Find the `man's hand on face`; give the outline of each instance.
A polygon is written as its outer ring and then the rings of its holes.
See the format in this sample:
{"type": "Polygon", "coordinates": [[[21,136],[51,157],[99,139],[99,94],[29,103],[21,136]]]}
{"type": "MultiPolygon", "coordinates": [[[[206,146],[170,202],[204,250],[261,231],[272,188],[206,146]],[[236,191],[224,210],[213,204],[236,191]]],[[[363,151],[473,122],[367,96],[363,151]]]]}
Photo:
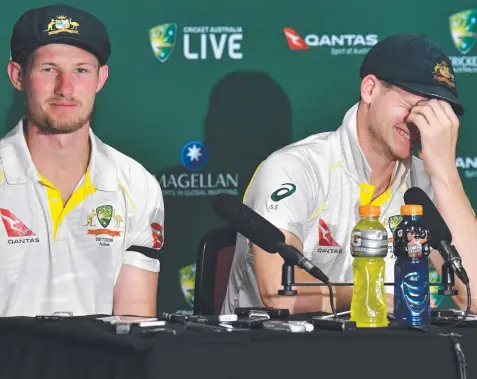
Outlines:
{"type": "Polygon", "coordinates": [[[412,109],[406,121],[413,124],[419,129],[422,148],[422,158],[424,162],[426,170],[431,177],[441,176],[446,176],[452,170],[456,170],[455,164],[456,148],[459,124],[459,121],[450,104],[445,101],[434,99],[419,101],[412,109]]]}

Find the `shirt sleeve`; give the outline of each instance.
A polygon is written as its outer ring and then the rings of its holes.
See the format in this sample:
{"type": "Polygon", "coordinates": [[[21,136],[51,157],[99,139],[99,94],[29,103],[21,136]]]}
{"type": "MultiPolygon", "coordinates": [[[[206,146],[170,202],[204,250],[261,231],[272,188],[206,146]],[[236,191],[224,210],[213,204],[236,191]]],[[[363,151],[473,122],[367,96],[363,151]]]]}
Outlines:
{"type": "Polygon", "coordinates": [[[293,233],[303,243],[309,232],[309,217],[313,214],[317,201],[317,181],[312,170],[301,158],[290,153],[277,152],[273,154],[258,167],[246,191],[243,202],[278,228],[293,233]]]}
{"type": "MultiPolygon", "coordinates": [[[[164,241],[164,206],[162,192],[159,184],[155,178],[146,172],[146,180],[140,193],[135,203],[135,207],[130,237],[126,244],[126,250],[123,256],[123,264],[131,265],[152,272],[160,272],[159,250],[163,247],[164,241]]],[[[142,182],[136,182],[137,185],[142,182]]]]}

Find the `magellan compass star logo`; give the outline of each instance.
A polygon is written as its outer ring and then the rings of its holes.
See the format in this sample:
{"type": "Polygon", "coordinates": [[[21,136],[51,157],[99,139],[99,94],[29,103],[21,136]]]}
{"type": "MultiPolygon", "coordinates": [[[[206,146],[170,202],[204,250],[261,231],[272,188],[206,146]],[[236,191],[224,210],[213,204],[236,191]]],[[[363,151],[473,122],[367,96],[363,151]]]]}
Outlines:
{"type": "Polygon", "coordinates": [[[476,39],[477,9],[468,9],[454,14],[449,17],[450,29],[451,35],[455,46],[461,54],[465,55],[475,46],[476,39]]]}
{"type": "Polygon", "coordinates": [[[173,23],[167,23],[156,26],[150,29],[149,33],[150,39],[150,43],[154,54],[158,60],[162,63],[166,62],[171,55],[174,49],[177,33],[177,24],[173,23]]]}
{"type": "Polygon", "coordinates": [[[200,141],[194,140],[186,143],[183,147],[180,155],[182,164],[186,168],[191,171],[199,171],[204,168],[208,161],[209,154],[208,150],[204,144],[200,141]]]}

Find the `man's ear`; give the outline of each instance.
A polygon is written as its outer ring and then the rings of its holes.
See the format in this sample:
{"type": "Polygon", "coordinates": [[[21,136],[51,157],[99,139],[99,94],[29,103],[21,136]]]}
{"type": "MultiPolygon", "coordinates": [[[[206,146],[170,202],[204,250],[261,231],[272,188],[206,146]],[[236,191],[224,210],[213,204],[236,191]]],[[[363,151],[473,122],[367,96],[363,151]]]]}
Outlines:
{"type": "Polygon", "coordinates": [[[17,90],[22,91],[25,89],[24,80],[22,73],[22,67],[19,63],[12,61],[10,61],[7,66],[7,72],[9,77],[12,84],[17,90]]]}
{"type": "Polygon", "coordinates": [[[374,74],[369,74],[362,79],[360,88],[361,94],[361,101],[366,104],[370,104],[379,92],[381,86],[378,78],[374,74]]]}
{"type": "Polygon", "coordinates": [[[108,65],[104,65],[99,68],[98,80],[97,91],[95,92],[99,92],[103,87],[108,77],[109,73],[109,69],[108,65]]]}

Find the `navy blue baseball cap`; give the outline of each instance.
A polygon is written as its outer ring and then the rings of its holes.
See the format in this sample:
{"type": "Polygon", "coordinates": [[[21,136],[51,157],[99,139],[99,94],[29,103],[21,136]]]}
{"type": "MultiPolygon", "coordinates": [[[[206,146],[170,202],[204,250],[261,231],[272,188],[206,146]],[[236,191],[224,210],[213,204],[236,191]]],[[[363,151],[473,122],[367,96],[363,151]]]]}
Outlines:
{"type": "Polygon", "coordinates": [[[28,10],[17,21],[14,27],[10,43],[11,53],[12,60],[17,62],[23,64],[33,51],[42,46],[53,43],[58,43],[72,45],[81,48],[94,54],[98,59],[101,65],[106,64],[111,52],[110,40],[106,28],[103,23],[92,14],[70,6],[61,4],[57,4],[28,10]]]}
{"type": "Polygon", "coordinates": [[[417,34],[397,34],[386,38],[380,41],[371,48],[365,57],[360,69],[361,79],[372,73],[379,79],[401,88],[409,92],[429,98],[434,98],[447,101],[458,115],[464,115],[464,109],[459,99],[455,80],[455,76],[451,61],[438,45],[423,35],[417,34]]]}

